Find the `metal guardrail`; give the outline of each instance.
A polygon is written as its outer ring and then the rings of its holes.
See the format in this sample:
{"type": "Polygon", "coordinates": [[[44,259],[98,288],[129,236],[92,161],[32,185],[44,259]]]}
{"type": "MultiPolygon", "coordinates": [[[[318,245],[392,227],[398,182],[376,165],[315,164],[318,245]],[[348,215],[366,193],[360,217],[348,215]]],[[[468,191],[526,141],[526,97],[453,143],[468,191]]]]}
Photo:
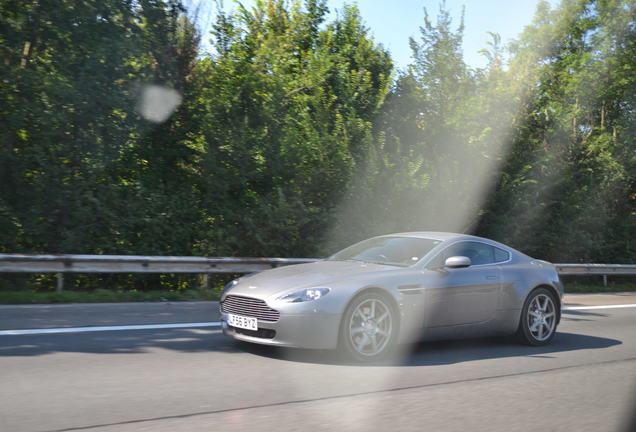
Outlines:
{"type": "MultiPolygon", "coordinates": [[[[210,273],[249,273],[287,265],[320,261],[314,258],[272,258],[194,257],[150,256],[115,255],[42,255],[20,254],[0,254],[0,272],[23,273],[58,273],[57,288],[59,292],[63,290],[64,273],[203,273],[205,278],[210,273]]],[[[555,264],[561,276],[587,276],[596,275],[603,276],[604,286],[607,286],[607,277],[611,275],[636,275],[636,264],[555,264]]]]}
{"type": "Polygon", "coordinates": [[[599,275],[603,277],[603,286],[608,287],[608,276],[613,275],[633,276],[636,275],[636,264],[555,264],[560,275],[563,276],[588,276],[599,275]]]}
{"type": "Polygon", "coordinates": [[[159,256],[105,255],[42,255],[20,254],[0,254],[0,272],[21,273],[57,273],[57,291],[63,291],[64,279],[64,273],[204,273],[204,283],[207,287],[207,274],[212,273],[250,273],[287,265],[314,262],[318,259],[300,258],[269,258],[197,257],[159,256]]]}
{"type": "Polygon", "coordinates": [[[203,257],[155,256],[110,255],[39,255],[17,254],[0,254],[0,272],[55,273],[61,272],[78,273],[239,273],[259,271],[286,265],[317,261],[317,259],[293,258],[263,258],[203,257]]]}
{"type": "Polygon", "coordinates": [[[632,265],[633,264],[555,264],[560,275],[636,275],[636,264],[632,265]]]}

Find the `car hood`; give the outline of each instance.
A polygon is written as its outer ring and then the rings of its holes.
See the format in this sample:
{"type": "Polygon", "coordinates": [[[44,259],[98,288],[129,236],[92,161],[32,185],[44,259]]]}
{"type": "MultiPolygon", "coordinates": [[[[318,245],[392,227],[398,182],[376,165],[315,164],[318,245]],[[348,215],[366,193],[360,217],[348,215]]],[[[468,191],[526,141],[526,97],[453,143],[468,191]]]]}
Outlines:
{"type": "Polygon", "coordinates": [[[400,267],[354,261],[320,261],[314,263],[291,265],[264,271],[253,275],[240,278],[238,284],[231,288],[229,294],[242,295],[264,299],[274,295],[278,295],[291,290],[315,287],[332,287],[332,285],[345,279],[350,279],[373,273],[390,271],[400,269],[400,267]]]}

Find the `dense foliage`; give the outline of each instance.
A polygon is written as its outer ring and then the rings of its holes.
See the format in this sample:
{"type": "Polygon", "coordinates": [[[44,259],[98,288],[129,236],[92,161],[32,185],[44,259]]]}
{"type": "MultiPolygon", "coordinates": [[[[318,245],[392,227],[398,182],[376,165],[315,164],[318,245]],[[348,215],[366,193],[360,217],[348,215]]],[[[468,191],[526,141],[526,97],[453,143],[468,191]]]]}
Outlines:
{"type": "MultiPolygon", "coordinates": [[[[0,0],[0,252],[239,256],[318,256],[370,235],[409,230],[442,230],[472,232],[506,242],[533,256],[560,262],[636,262],[636,4],[627,0],[565,0],[554,10],[542,2],[531,25],[511,45],[503,46],[496,33],[484,51],[489,65],[475,70],[464,63],[462,52],[463,22],[454,23],[442,6],[433,19],[426,13],[418,36],[410,41],[414,59],[406,71],[395,72],[389,53],[372,39],[356,7],[348,6],[330,21],[324,0],[260,0],[250,10],[239,5],[233,14],[219,10],[211,35],[200,36],[180,1],[150,0],[0,0]],[[213,53],[200,54],[200,37],[212,37],[213,53]],[[153,90],[162,91],[165,99],[144,101],[153,90]],[[166,116],[153,114],[164,103],[166,116]]],[[[133,287],[144,278],[125,277],[116,282],[133,287]]]]}

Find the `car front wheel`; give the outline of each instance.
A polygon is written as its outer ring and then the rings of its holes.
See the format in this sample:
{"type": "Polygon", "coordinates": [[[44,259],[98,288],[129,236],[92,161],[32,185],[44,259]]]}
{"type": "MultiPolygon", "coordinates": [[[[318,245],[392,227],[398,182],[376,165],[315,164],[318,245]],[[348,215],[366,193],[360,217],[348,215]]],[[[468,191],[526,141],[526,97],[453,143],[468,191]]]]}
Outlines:
{"type": "Polygon", "coordinates": [[[388,354],[396,341],[397,321],[391,304],[385,297],[377,293],[371,293],[363,294],[355,298],[348,307],[344,315],[341,327],[341,346],[348,355],[358,361],[377,361],[384,357],[388,354]]]}
{"type": "Polygon", "coordinates": [[[522,312],[518,334],[522,341],[527,344],[537,346],[545,345],[551,342],[555,335],[558,318],[559,313],[554,295],[547,288],[538,288],[532,292],[526,300],[522,312]]]}

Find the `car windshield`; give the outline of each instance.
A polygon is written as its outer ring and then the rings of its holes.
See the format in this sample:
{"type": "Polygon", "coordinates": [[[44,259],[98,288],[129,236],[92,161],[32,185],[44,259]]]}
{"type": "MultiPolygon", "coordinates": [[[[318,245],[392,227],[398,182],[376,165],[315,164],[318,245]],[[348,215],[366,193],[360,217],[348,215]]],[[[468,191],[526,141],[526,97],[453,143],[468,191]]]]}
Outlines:
{"type": "Polygon", "coordinates": [[[328,260],[335,260],[340,261],[353,260],[381,264],[400,266],[409,266],[416,263],[442,241],[425,238],[405,237],[376,237],[355,244],[331,256],[328,260]]]}

